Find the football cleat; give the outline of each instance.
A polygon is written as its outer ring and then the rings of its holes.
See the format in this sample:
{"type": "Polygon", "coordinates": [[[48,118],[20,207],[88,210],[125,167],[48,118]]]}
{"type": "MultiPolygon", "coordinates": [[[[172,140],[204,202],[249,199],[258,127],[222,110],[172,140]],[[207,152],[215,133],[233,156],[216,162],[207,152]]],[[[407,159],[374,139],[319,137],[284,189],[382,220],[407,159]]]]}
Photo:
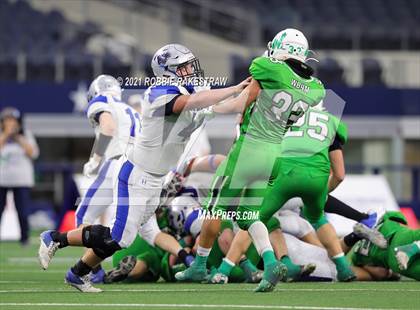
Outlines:
{"type": "Polygon", "coordinates": [[[364,239],[366,239],[372,242],[372,243],[380,248],[384,249],[387,247],[388,243],[384,236],[378,230],[370,228],[367,226],[361,223],[356,223],[353,228],[353,232],[358,236],[364,239]]]}
{"type": "Polygon", "coordinates": [[[395,248],[395,256],[400,270],[405,270],[408,268],[409,256],[404,252],[397,249],[399,248],[395,248]]]}
{"type": "Polygon", "coordinates": [[[102,292],[102,290],[98,288],[93,287],[89,275],[86,275],[81,277],[74,274],[70,269],[67,273],[65,277],[65,283],[66,283],[84,293],[97,293],[102,292]]]}
{"type": "Polygon", "coordinates": [[[309,263],[311,264],[303,265],[297,265],[287,266],[288,270],[287,275],[288,276],[282,280],[285,282],[292,282],[297,281],[302,277],[310,275],[316,268],[315,264],[309,263]]]}
{"type": "Polygon", "coordinates": [[[340,282],[350,282],[356,280],[357,277],[356,276],[350,267],[348,268],[337,270],[337,280],[340,282]]]}
{"type": "Polygon", "coordinates": [[[246,279],[245,282],[248,283],[258,283],[262,280],[264,272],[262,270],[258,270],[246,275],[246,279]]]}
{"type": "Polygon", "coordinates": [[[256,289],[255,288],[254,292],[269,292],[273,291],[277,283],[287,277],[287,269],[286,265],[285,265],[279,261],[276,262],[268,265],[264,272],[263,278],[256,289]]]}
{"type": "Polygon", "coordinates": [[[228,283],[228,276],[224,275],[223,273],[217,272],[217,269],[215,269],[213,273],[210,275],[209,276],[208,283],[211,284],[224,284],[228,283]]]}
{"type": "Polygon", "coordinates": [[[104,282],[105,273],[104,269],[100,268],[102,269],[99,270],[95,273],[91,272],[89,275],[90,277],[90,281],[95,284],[105,283],[104,282]]]}
{"type": "Polygon", "coordinates": [[[286,282],[290,282],[299,281],[302,277],[306,277],[313,273],[315,271],[316,267],[316,265],[312,263],[308,263],[310,264],[303,265],[299,265],[299,273],[291,277],[288,272],[286,282]]]}
{"type": "Polygon", "coordinates": [[[120,282],[126,279],[131,271],[133,270],[136,264],[137,260],[134,256],[128,256],[124,258],[118,263],[117,267],[106,273],[103,279],[103,282],[107,284],[111,283],[120,282]]]}
{"type": "Polygon", "coordinates": [[[184,271],[177,272],[175,275],[176,280],[184,282],[202,282],[206,280],[208,276],[207,269],[205,268],[199,267],[194,263],[184,271]]]}
{"type": "Polygon", "coordinates": [[[406,270],[408,267],[410,263],[410,259],[418,254],[420,250],[420,241],[416,241],[416,242],[406,245],[401,246],[394,248],[394,251],[397,262],[400,269],[401,270],[406,270]]]}
{"type": "Polygon", "coordinates": [[[38,257],[41,267],[45,270],[47,269],[51,261],[59,246],[59,242],[54,242],[52,239],[51,232],[52,234],[53,230],[47,230],[49,231],[45,231],[40,234],[40,246],[38,252],[38,257]]]}

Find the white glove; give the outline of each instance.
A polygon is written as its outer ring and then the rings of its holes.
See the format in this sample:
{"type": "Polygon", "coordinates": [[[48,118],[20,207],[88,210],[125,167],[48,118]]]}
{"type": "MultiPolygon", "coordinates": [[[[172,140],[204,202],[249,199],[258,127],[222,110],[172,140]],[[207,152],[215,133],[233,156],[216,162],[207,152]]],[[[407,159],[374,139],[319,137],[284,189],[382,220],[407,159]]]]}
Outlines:
{"type": "Polygon", "coordinates": [[[88,177],[92,177],[92,176],[97,174],[98,173],[101,161],[91,157],[88,162],[84,164],[83,169],[83,174],[88,177]]]}

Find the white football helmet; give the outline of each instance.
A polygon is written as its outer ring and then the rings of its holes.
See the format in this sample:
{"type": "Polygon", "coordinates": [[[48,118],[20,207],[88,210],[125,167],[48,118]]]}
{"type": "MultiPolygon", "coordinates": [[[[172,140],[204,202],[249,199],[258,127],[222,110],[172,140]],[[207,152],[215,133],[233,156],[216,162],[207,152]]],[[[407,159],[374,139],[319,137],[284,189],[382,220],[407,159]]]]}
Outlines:
{"type": "Polygon", "coordinates": [[[94,98],[100,95],[104,95],[109,94],[121,101],[122,94],[122,90],[119,82],[113,77],[109,75],[100,75],[90,84],[87,96],[88,102],[89,102],[94,98]]]}
{"type": "Polygon", "coordinates": [[[169,225],[176,233],[180,235],[184,228],[185,222],[187,218],[191,213],[195,209],[200,207],[198,203],[194,198],[186,196],[178,196],[173,199],[170,204],[168,210],[169,225]]]}
{"type": "Polygon", "coordinates": [[[268,57],[274,58],[280,60],[284,60],[288,58],[293,58],[298,60],[302,62],[305,62],[307,58],[309,50],[308,42],[306,38],[302,32],[296,29],[289,28],[279,32],[267,45],[268,51],[268,57]]]}
{"type": "Polygon", "coordinates": [[[160,48],[154,55],[151,62],[152,69],[156,77],[173,78],[203,77],[204,77],[204,73],[200,66],[199,60],[189,49],[182,45],[178,44],[169,44],[160,48]]]}

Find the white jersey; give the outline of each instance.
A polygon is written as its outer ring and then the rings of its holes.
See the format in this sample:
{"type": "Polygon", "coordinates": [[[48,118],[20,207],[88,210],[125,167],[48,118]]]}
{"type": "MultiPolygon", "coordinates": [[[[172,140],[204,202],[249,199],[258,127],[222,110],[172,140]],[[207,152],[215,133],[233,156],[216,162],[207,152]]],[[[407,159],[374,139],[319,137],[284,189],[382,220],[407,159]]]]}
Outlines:
{"type": "Polygon", "coordinates": [[[140,116],[138,112],[125,103],[109,95],[100,95],[90,101],[87,111],[87,116],[88,118],[95,128],[95,133],[99,135],[99,127],[98,118],[100,113],[105,112],[110,112],[116,125],[116,131],[105,153],[105,158],[106,160],[117,157],[126,153],[132,148],[136,134],[140,131],[140,116]]]}
{"type": "Polygon", "coordinates": [[[284,232],[284,236],[287,246],[288,254],[292,261],[296,264],[303,265],[307,264],[312,263],[316,264],[316,270],[310,275],[312,276],[328,278],[335,280],[337,275],[336,267],[329,257],[326,249],[304,242],[293,236],[284,232]]]}
{"type": "Polygon", "coordinates": [[[296,197],[288,200],[281,208],[281,209],[277,212],[281,214],[281,212],[286,211],[286,210],[294,212],[298,214],[300,214],[301,209],[304,205],[304,204],[301,198],[297,197],[296,197]]]}
{"type": "Polygon", "coordinates": [[[203,124],[205,119],[213,114],[211,108],[185,111],[178,115],[172,112],[174,99],[181,95],[189,95],[195,92],[193,88],[173,85],[155,86],[150,87],[146,90],[142,104],[142,118],[141,131],[136,137],[133,151],[128,154],[128,159],[146,172],[154,174],[163,175],[176,166],[178,161],[182,155],[192,133],[203,124]]]}

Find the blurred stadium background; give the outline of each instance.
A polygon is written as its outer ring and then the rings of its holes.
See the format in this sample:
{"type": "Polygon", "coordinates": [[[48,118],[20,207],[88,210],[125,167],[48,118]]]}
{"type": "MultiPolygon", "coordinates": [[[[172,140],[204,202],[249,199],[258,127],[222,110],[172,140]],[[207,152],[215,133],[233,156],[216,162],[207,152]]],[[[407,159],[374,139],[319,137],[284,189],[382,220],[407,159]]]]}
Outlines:
{"type": "MultiPolygon", "coordinates": [[[[123,77],[143,77],[152,75],[150,64],[151,56],[158,47],[171,42],[179,42],[191,48],[198,56],[207,76],[228,77],[231,85],[247,76],[250,60],[264,51],[266,45],[278,31],[288,27],[298,28],[306,34],[319,62],[312,62],[320,79],[346,101],[344,119],[349,127],[350,141],[345,150],[347,174],[383,175],[390,186],[393,196],[401,207],[412,208],[420,219],[420,0],[320,0],[316,1],[304,0],[114,0],[1,0],[0,5],[0,106],[14,106],[24,113],[24,124],[34,133],[40,148],[40,157],[35,161],[36,184],[32,191],[31,228],[57,225],[68,206],[74,204],[71,183],[73,173],[80,173],[82,165],[88,157],[93,139],[93,131],[83,114],[86,104],[86,90],[92,78],[102,73],[123,77]]],[[[226,153],[235,134],[232,117],[224,117],[207,127],[212,152],[226,153]]],[[[367,198],[382,204],[385,193],[372,182],[363,183],[364,190],[369,194],[367,198]]],[[[1,238],[9,238],[5,228],[11,217],[3,216],[1,238]]],[[[360,185],[347,195],[359,195],[360,185]]]]}

